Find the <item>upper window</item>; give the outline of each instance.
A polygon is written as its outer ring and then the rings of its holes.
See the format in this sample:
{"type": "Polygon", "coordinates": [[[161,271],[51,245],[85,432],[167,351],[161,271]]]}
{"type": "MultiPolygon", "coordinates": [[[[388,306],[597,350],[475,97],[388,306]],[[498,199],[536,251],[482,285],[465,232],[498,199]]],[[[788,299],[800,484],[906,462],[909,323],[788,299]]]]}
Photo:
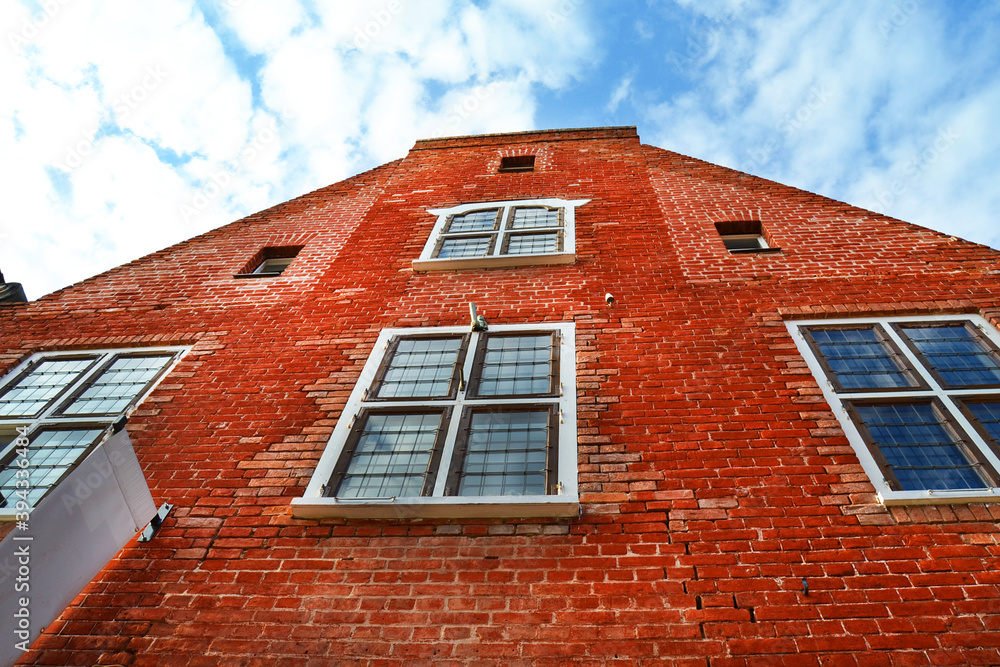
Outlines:
{"type": "Polygon", "coordinates": [[[253,278],[274,277],[282,274],[293,261],[303,246],[272,246],[263,248],[251,259],[235,277],[240,278],[253,278]]]}
{"type": "Polygon", "coordinates": [[[880,495],[887,502],[935,502],[985,500],[1000,497],[1000,338],[994,328],[978,316],[921,318],[905,317],[787,323],[816,377],[828,380],[821,385],[880,495]]]}
{"type": "Polygon", "coordinates": [[[516,156],[506,156],[501,158],[501,163],[498,172],[502,173],[525,172],[530,172],[534,171],[535,155],[518,155],[516,156]]]}
{"type": "Polygon", "coordinates": [[[540,199],[463,205],[450,208],[430,210],[438,219],[419,259],[413,261],[414,270],[454,269],[520,265],[572,263],[575,259],[575,208],[589,202],[585,200],[540,199]]]}
{"type": "Polygon", "coordinates": [[[767,243],[761,223],[757,221],[727,221],[715,223],[716,228],[729,252],[734,254],[747,253],[772,252],[778,251],[781,249],[770,247],[767,243]]]}
{"type": "Polygon", "coordinates": [[[33,506],[103,439],[113,422],[130,411],[168,369],[181,352],[178,348],[164,349],[153,349],[39,354],[34,356],[0,381],[0,517],[10,511],[20,499],[33,506]],[[30,462],[28,469],[16,464],[23,460],[30,462]]]}
{"type": "Polygon", "coordinates": [[[578,510],[576,473],[575,362],[572,324],[527,326],[494,326],[485,332],[455,328],[384,330],[341,417],[305,495],[293,502],[298,516],[520,516],[575,515],[578,510]]]}

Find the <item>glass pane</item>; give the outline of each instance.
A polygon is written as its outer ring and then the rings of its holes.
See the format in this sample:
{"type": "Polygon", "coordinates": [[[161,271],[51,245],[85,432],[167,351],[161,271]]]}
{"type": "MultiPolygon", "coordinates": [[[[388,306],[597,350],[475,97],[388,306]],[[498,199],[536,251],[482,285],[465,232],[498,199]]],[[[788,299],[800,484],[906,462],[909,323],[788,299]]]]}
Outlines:
{"type": "Polygon", "coordinates": [[[1000,367],[994,354],[976,332],[961,323],[947,326],[904,326],[900,328],[949,387],[964,386],[968,387],[1000,384],[1000,367]]]}
{"type": "Polygon", "coordinates": [[[734,235],[730,236],[723,236],[723,240],[725,247],[729,250],[740,250],[761,249],[766,247],[761,236],[757,235],[734,235]]]}
{"type": "Polygon", "coordinates": [[[443,419],[442,413],[425,414],[379,414],[369,415],[361,429],[345,473],[335,493],[336,497],[351,497],[355,498],[421,496],[428,475],[434,447],[443,419]]]}
{"type": "Polygon", "coordinates": [[[554,227],[559,226],[559,209],[548,209],[540,207],[519,207],[514,209],[513,217],[510,224],[510,228],[515,229],[526,229],[546,227],[554,227]]]}
{"type": "Polygon", "coordinates": [[[488,335],[478,391],[479,396],[545,394],[552,391],[552,348],[553,340],[551,335],[527,336],[510,336],[488,335]]]}
{"type": "Polygon", "coordinates": [[[452,258],[483,257],[488,256],[492,240],[492,237],[487,236],[485,237],[471,237],[445,238],[442,242],[437,254],[438,258],[452,258]]]}
{"type": "Polygon", "coordinates": [[[941,416],[932,404],[904,404],[900,405],[862,405],[856,407],[859,416],[867,427],[874,441],[904,490],[984,488],[990,486],[981,473],[977,464],[968,456],[964,447],[952,428],[941,416]]]}
{"type": "Polygon", "coordinates": [[[46,359],[37,364],[30,373],[4,392],[0,400],[0,417],[33,416],[41,412],[48,402],[79,377],[90,367],[96,357],[83,359],[46,359]]]}
{"type": "Polygon", "coordinates": [[[975,401],[967,399],[963,401],[968,410],[982,426],[995,442],[1000,443],[1000,402],[990,401],[975,401]]]}
{"type": "MultiPolygon", "coordinates": [[[[89,446],[102,434],[103,429],[81,429],[75,430],[41,431],[28,446],[29,473],[26,484],[22,481],[22,488],[28,491],[27,499],[33,506],[59,478],[76,463],[89,446]]],[[[16,467],[16,457],[13,462],[0,471],[0,507],[13,507],[20,498],[16,493],[18,480],[17,471],[22,469],[16,467]]]]}
{"type": "Polygon", "coordinates": [[[499,212],[499,209],[489,209],[469,212],[461,215],[453,216],[444,232],[450,233],[484,231],[490,231],[495,230],[499,212]]]}
{"type": "Polygon", "coordinates": [[[60,410],[62,415],[89,415],[112,414],[123,412],[171,360],[174,355],[133,357],[125,356],[116,358],[77,398],[60,410]]]}
{"type": "Polygon", "coordinates": [[[841,385],[847,390],[903,387],[903,388],[919,386],[891,348],[882,338],[873,326],[866,329],[809,329],[810,333],[820,352],[841,385]]]}
{"type": "Polygon", "coordinates": [[[451,384],[462,341],[461,337],[438,339],[400,339],[377,392],[377,398],[445,397],[450,394],[451,384]]]}
{"type": "Polygon", "coordinates": [[[523,255],[552,253],[559,252],[559,232],[552,232],[540,234],[513,234],[509,236],[506,250],[506,254],[511,255],[523,255]]]}
{"type": "Polygon", "coordinates": [[[476,412],[471,416],[468,446],[462,469],[458,495],[542,495],[546,493],[547,452],[549,411],[526,412],[476,412]]]}

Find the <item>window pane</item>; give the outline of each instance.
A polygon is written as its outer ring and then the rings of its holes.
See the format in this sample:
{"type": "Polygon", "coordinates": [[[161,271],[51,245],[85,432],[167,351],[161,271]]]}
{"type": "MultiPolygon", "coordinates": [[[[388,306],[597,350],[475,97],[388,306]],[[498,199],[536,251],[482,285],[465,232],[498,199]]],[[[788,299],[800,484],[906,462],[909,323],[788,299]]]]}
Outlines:
{"type": "Polygon", "coordinates": [[[495,229],[499,211],[499,209],[490,209],[486,210],[474,211],[461,215],[457,215],[452,217],[445,231],[449,233],[483,231],[491,231],[495,229]]]}
{"type": "Polygon", "coordinates": [[[969,456],[953,429],[938,412],[933,404],[876,405],[858,405],[856,410],[888,464],[904,490],[985,488],[990,486],[981,473],[978,466],[969,456]]]}
{"type": "MultiPolygon", "coordinates": [[[[41,431],[28,446],[29,471],[28,500],[33,506],[64,473],[74,465],[85,451],[102,433],[104,429],[82,429],[76,430],[41,431]]],[[[0,473],[0,507],[12,507],[21,498],[16,495],[18,479],[15,474],[21,468],[8,464],[0,473]]]]}
{"type": "Polygon", "coordinates": [[[438,252],[437,257],[446,258],[485,257],[489,254],[491,244],[493,239],[488,237],[470,237],[448,238],[443,240],[438,252]]]}
{"type": "Polygon", "coordinates": [[[904,326],[900,328],[948,386],[976,386],[1000,384],[1000,367],[994,354],[975,332],[963,324],[957,324],[946,326],[904,326]]]}
{"type": "Polygon", "coordinates": [[[122,356],[117,358],[77,397],[59,411],[64,415],[89,415],[112,414],[123,412],[171,360],[174,355],[162,356],[122,356]]]}
{"type": "Polygon", "coordinates": [[[893,350],[881,337],[873,326],[865,329],[810,329],[809,331],[821,354],[836,378],[845,389],[870,389],[919,386],[917,382],[906,369],[893,350]]]}
{"type": "Polygon", "coordinates": [[[4,392],[0,400],[0,417],[33,416],[37,414],[57,395],[93,364],[94,357],[83,359],[46,359],[37,364],[30,373],[4,392]]]}
{"type": "Polygon", "coordinates": [[[963,402],[968,410],[996,443],[1000,443],[1000,402],[990,401],[974,401],[966,398],[963,402]]]}
{"type": "Polygon", "coordinates": [[[546,493],[546,485],[549,412],[545,411],[525,412],[476,412],[471,415],[468,445],[462,467],[458,495],[542,495],[546,493]]]}
{"type": "Polygon", "coordinates": [[[434,448],[443,420],[442,413],[426,414],[373,414],[368,416],[360,431],[344,475],[335,493],[339,497],[351,497],[355,498],[421,496],[428,476],[434,448]]]}
{"type": "Polygon", "coordinates": [[[761,236],[757,235],[733,235],[731,236],[723,236],[723,240],[725,247],[729,250],[756,250],[766,247],[761,236]]]}
{"type": "Polygon", "coordinates": [[[524,255],[535,254],[554,253],[559,251],[559,232],[552,232],[540,234],[513,234],[508,237],[506,252],[509,255],[524,255]]]}
{"type": "Polygon", "coordinates": [[[485,354],[482,363],[478,394],[482,396],[543,394],[552,391],[552,349],[553,339],[551,335],[533,336],[510,336],[488,335],[486,342],[485,354]]]}
{"type": "Polygon", "coordinates": [[[449,395],[462,340],[458,337],[442,339],[400,339],[387,369],[377,391],[377,398],[444,397],[449,395]]]}
{"type": "Polygon", "coordinates": [[[519,207],[514,209],[513,217],[510,224],[510,228],[515,229],[524,229],[559,226],[559,209],[548,209],[540,207],[519,207]]]}

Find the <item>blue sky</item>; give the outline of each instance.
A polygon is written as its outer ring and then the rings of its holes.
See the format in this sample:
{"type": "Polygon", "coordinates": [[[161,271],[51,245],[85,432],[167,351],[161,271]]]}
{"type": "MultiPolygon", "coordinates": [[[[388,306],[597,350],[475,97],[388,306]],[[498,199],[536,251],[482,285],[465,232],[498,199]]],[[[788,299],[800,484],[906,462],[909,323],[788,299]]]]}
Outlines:
{"type": "Polygon", "coordinates": [[[606,125],[637,125],[642,141],[805,189],[1000,249],[1000,132],[1000,4],[919,0],[704,1],[556,0],[321,2],[317,0],[161,0],[149,4],[119,0],[9,0],[0,6],[0,173],[5,203],[0,220],[0,270],[34,298],[114,266],[405,154],[415,140],[432,136],[606,125]]]}

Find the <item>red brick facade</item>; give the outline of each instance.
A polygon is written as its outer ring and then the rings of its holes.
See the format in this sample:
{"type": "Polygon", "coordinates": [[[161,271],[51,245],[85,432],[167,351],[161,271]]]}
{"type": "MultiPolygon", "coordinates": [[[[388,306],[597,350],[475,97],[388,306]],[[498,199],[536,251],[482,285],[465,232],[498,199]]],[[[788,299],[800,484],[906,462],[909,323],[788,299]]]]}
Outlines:
{"type": "Polygon", "coordinates": [[[41,636],[21,662],[41,665],[664,664],[720,667],[757,664],[918,665],[1000,664],[1000,504],[884,506],[784,325],[789,318],[976,313],[1000,325],[1000,256],[996,251],[825,198],[640,143],[633,128],[609,128],[418,141],[407,157],[241,220],[30,303],[0,308],[0,372],[38,351],[182,344],[193,348],[129,419],[129,431],[155,500],[177,506],[152,543],[130,543],[41,636]],[[493,324],[573,322],[576,326],[580,517],[571,519],[305,520],[292,517],[289,501],[301,495],[382,328],[466,325],[469,301],[493,324]],[[591,200],[576,210],[576,262],[568,265],[414,272],[410,262],[419,256],[436,218],[426,210],[468,203],[547,197],[591,200]],[[775,253],[730,254],[721,242],[716,221],[759,220],[775,253]],[[303,246],[289,270],[274,279],[235,279],[262,247],[303,246]],[[533,173],[496,173],[501,156],[536,154],[533,173]]]}

